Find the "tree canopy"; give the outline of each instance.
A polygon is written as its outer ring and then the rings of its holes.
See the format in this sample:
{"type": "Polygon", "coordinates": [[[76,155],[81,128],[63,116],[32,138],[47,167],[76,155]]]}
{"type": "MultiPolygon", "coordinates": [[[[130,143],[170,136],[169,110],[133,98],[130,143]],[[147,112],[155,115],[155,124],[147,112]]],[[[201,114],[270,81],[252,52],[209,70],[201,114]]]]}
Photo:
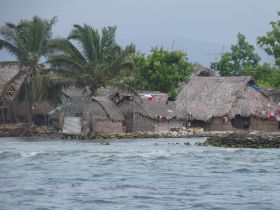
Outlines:
{"type": "Polygon", "coordinates": [[[253,45],[249,44],[246,40],[245,36],[239,33],[237,35],[237,39],[238,39],[236,44],[231,45],[231,49],[230,51],[223,54],[220,60],[221,61],[211,63],[211,68],[217,71],[222,76],[241,76],[245,68],[253,68],[257,67],[260,60],[260,56],[255,52],[255,49],[253,45]]]}
{"type": "MultiPolygon", "coordinates": [[[[275,64],[280,67],[280,20],[275,20],[277,21],[272,21],[270,24],[272,28],[271,31],[267,32],[266,35],[258,37],[257,43],[264,49],[267,54],[273,56],[275,60],[275,64]]],[[[280,16],[280,10],[278,13],[278,16],[280,16]]]]}
{"type": "Polygon", "coordinates": [[[174,51],[169,51],[165,49],[156,47],[151,49],[151,54],[146,57],[143,55],[139,54],[134,57],[136,71],[135,75],[134,84],[137,89],[153,90],[167,92],[174,92],[180,82],[186,81],[192,69],[191,66],[192,66],[188,61],[186,53],[178,50],[174,51]]]}
{"type": "Polygon", "coordinates": [[[44,20],[36,16],[31,20],[21,20],[18,24],[8,23],[0,29],[0,50],[4,49],[16,57],[16,61],[7,61],[1,62],[1,65],[17,65],[19,69],[18,73],[6,84],[2,92],[3,99],[5,96],[5,92],[15,83],[20,80],[20,86],[16,96],[16,100],[25,102],[28,108],[28,122],[31,123],[32,119],[32,107],[33,103],[46,99],[50,101],[55,100],[53,101],[59,100],[62,93],[59,90],[60,85],[60,80],[51,76],[49,71],[42,65],[42,58],[46,56],[50,49],[48,44],[52,37],[52,29],[56,21],[55,17],[50,20],[44,20]]]}
{"type": "Polygon", "coordinates": [[[117,44],[115,39],[116,27],[106,27],[102,28],[101,34],[94,28],[86,24],[82,25],[74,25],[74,27],[67,39],[56,39],[51,41],[50,45],[52,49],[48,61],[50,63],[55,67],[63,71],[68,76],[76,78],[81,86],[88,86],[92,95],[96,95],[97,88],[104,87],[111,82],[114,82],[122,70],[127,69],[132,69],[133,63],[129,56],[135,51],[134,45],[129,45],[124,48],[117,44]]]}

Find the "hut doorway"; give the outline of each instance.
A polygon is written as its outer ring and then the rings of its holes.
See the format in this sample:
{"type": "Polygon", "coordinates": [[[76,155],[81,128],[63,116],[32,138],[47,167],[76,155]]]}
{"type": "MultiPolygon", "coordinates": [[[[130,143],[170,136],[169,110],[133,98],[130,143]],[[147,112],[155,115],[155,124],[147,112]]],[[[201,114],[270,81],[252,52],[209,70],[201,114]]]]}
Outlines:
{"type": "Polygon", "coordinates": [[[205,121],[199,120],[192,120],[194,121],[189,121],[191,122],[187,123],[186,128],[192,127],[196,127],[203,128],[205,130],[207,130],[207,123],[205,121]]]}
{"type": "Polygon", "coordinates": [[[252,126],[251,125],[250,117],[243,117],[239,115],[236,115],[234,119],[231,120],[231,123],[234,128],[241,129],[248,129],[252,126]]]}

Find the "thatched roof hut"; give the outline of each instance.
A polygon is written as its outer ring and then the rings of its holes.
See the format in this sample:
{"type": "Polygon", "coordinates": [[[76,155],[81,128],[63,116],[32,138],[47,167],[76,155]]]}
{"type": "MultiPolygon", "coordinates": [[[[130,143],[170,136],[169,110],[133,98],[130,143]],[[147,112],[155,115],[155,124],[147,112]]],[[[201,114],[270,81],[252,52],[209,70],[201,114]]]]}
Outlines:
{"type": "Polygon", "coordinates": [[[19,69],[18,68],[17,66],[9,65],[8,66],[0,67],[0,90],[2,91],[3,86],[17,74],[19,69]]]}
{"type": "Polygon", "coordinates": [[[167,105],[165,101],[158,101],[154,100],[148,101],[150,100],[144,100],[142,104],[137,104],[134,111],[144,116],[148,117],[152,119],[157,119],[159,115],[160,116],[164,116],[168,118],[169,119],[173,117],[176,117],[176,119],[185,120],[186,120],[187,116],[185,112],[184,111],[179,109],[174,102],[168,102],[168,104],[167,105]]]}
{"type": "Polygon", "coordinates": [[[263,111],[270,111],[276,109],[275,105],[268,96],[254,88],[254,81],[249,77],[192,77],[188,83],[183,86],[177,97],[176,103],[196,120],[208,121],[213,117],[221,117],[225,116],[231,119],[238,115],[245,117],[254,116],[258,116],[263,111]]]}
{"type": "Polygon", "coordinates": [[[109,97],[105,96],[101,97],[92,97],[91,100],[90,104],[88,107],[87,117],[86,117],[90,123],[91,130],[95,132],[106,133],[120,133],[124,132],[123,127],[123,122],[125,119],[123,115],[118,108],[112,101],[109,97]]]}
{"type": "Polygon", "coordinates": [[[71,104],[70,106],[65,108],[65,113],[68,115],[74,116],[79,115],[83,115],[81,114],[87,112],[89,103],[89,97],[87,97],[82,89],[74,87],[70,87],[62,91],[69,97],[66,101],[70,100],[71,104]]]}
{"type": "Polygon", "coordinates": [[[169,102],[167,105],[165,101],[149,100],[143,100],[141,104],[134,101],[126,101],[122,104],[119,107],[124,115],[125,117],[125,124],[129,132],[140,131],[168,131],[174,127],[178,128],[182,128],[185,122],[187,117],[183,111],[179,109],[174,102],[169,102]]]}
{"type": "Polygon", "coordinates": [[[124,119],[124,117],[120,110],[118,108],[112,101],[109,97],[105,96],[101,97],[92,97],[91,99],[91,103],[88,111],[93,115],[94,119],[99,120],[111,120],[112,122],[116,122],[123,121],[124,119]]]}
{"type": "Polygon", "coordinates": [[[77,117],[81,117],[87,128],[83,128],[83,130],[88,129],[95,132],[108,133],[119,133],[123,132],[122,125],[123,120],[124,122],[124,117],[116,105],[112,101],[109,96],[95,97],[89,97],[85,94],[83,89],[72,87],[74,88],[69,88],[63,91],[69,98],[71,105],[64,110],[64,115],[67,116],[77,117]]]}

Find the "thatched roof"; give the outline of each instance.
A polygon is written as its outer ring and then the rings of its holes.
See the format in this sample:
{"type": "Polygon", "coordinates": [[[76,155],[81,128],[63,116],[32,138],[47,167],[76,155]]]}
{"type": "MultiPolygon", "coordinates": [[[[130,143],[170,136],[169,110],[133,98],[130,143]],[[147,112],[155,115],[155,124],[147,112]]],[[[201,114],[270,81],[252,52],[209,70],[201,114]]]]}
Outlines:
{"type": "Polygon", "coordinates": [[[120,104],[120,108],[125,115],[129,114],[130,113],[137,113],[149,118],[156,120],[158,116],[163,116],[169,118],[169,119],[175,116],[176,116],[176,119],[185,120],[187,117],[186,113],[182,110],[178,108],[174,102],[169,102],[167,105],[165,101],[149,100],[143,100],[143,102],[142,103],[138,103],[131,101],[127,101],[121,105],[120,104]]]}
{"type": "Polygon", "coordinates": [[[72,114],[85,113],[88,108],[88,106],[90,102],[88,97],[86,96],[85,95],[83,90],[79,88],[74,87],[70,87],[68,88],[63,90],[63,91],[66,95],[70,97],[71,105],[65,109],[65,112],[72,114]]]}
{"type": "Polygon", "coordinates": [[[203,66],[197,65],[195,67],[194,65],[193,74],[195,76],[212,76],[213,74],[209,68],[203,66]]]}
{"type": "Polygon", "coordinates": [[[17,74],[18,70],[19,70],[17,66],[12,66],[8,65],[10,66],[0,67],[0,85],[3,85],[7,83],[11,78],[17,74]]]}
{"type": "Polygon", "coordinates": [[[262,111],[267,111],[275,109],[275,105],[269,97],[247,85],[250,84],[254,84],[250,77],[191,77],[188,83],[183,86],[178,94],[176,103],[189,114],[191,115],[193,119],[207,121],[214,117],[221,117],[225,116],[232,120],[236,115],[247,116],[260,116],[262,111]]]}
{"type": "Polygon", "coordinates": [[[3,86],[13,77],[17,74],[18,70],[19,70],[17,66],[13,66],[9,65],[10,66],[0,67],[0,88],[1,90],[3,86]]]}
{"type": "MultiPolygon", "coordinates": [[[[95,105],[97,104],[101,107],[107,118],[114,122],[123,121],[124,119],[124,117],[119,108],[113,103],[111,99],[106,96],[102,96],[104,97],[92,97],[91,101],[93,102],[95,102],[90,104],[89,110],[91,113],[96,115],[96,117],[102,120],[101,112],[97,113],[97,109],[93,109],[92,105],[93,106],[97,106],[95,105]]],[[[103,117],[105,117],[104,115],[103,117]]]]}
{"type": "Polygon", "coordinates": [[[148,100],[144,100],[143,104],[139,108],[137,111],[143,115],[149,117],[156,120],[157,116],[164,116],[170,118],[171,118],[175,115],[177,119],[186,119],[187,117],[186,113],[179,109],[174,102],[169,101],[167,105],[165,101],[148,100]]]}

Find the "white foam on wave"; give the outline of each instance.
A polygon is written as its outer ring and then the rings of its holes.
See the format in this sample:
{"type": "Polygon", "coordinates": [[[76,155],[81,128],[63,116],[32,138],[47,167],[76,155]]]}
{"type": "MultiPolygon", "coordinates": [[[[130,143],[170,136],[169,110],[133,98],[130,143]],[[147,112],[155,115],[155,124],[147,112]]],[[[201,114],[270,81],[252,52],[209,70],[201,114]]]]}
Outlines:
{"type": "Polygon", "coordinates": [[[26,158],[35,156],[39,154],[43,154],[45,152],[41,151],[34,152],[36,151],[32,152],[24,152],[20,153],[23,158],[26,158]]]}

